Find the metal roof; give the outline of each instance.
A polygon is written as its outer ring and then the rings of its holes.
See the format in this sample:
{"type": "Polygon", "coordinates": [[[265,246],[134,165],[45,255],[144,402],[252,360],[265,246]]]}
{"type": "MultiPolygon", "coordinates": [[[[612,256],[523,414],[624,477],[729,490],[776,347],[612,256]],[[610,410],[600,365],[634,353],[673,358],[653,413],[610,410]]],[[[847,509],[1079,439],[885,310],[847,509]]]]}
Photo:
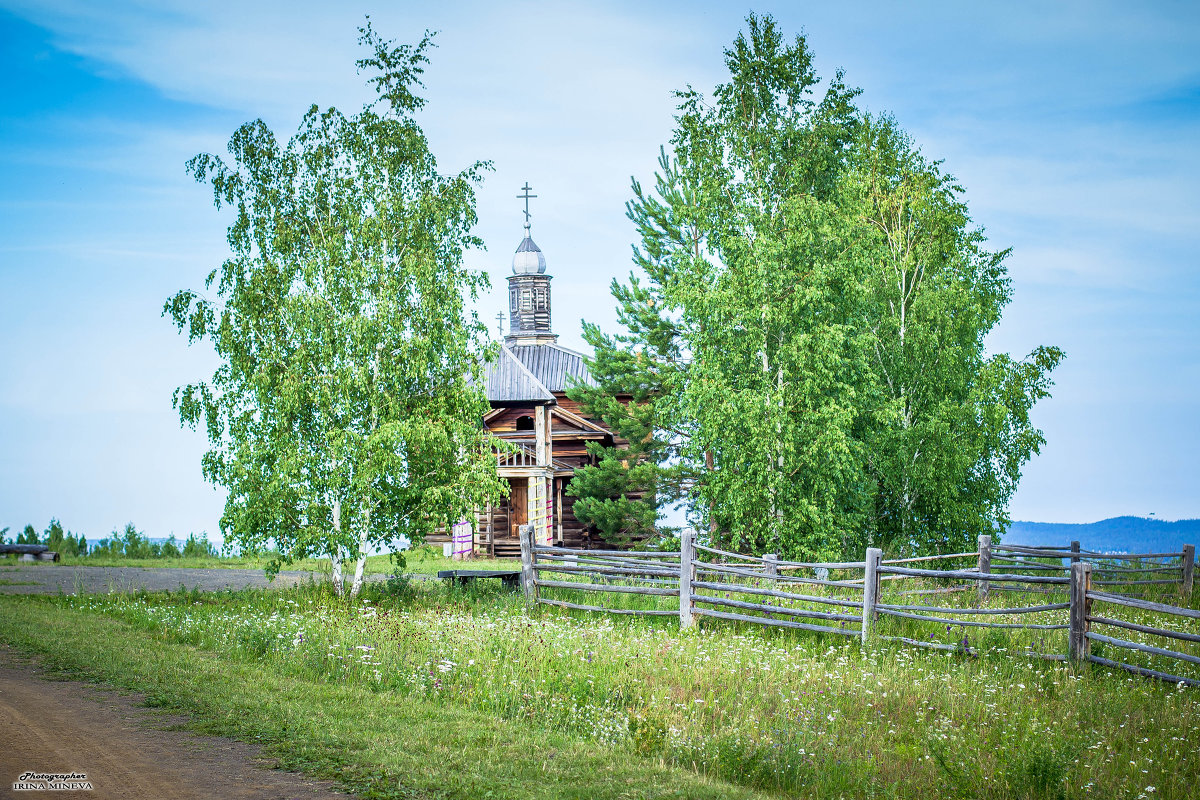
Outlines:
{"type": "Polygon", "coordinates": [[[490,402],[554,402],[554,396],[517,357],[508,347],[502,345],[499,357],[485,366],[484,377],[487,397],[490,402]]]}
{"type": "Polygon", "coordinates": [[[502,346],[498,359],[486,366],[484,376],[488,401],[496,403],[529,402],[554,402],[554,392],[565,392],[569,385],[580,382],[590,385],[597,385],[585,366],[583,355],[555,344],[502,346]]]}
{"type": "Polygon", "coordinates": [[[515,356],[538,380],[549,392],[565,392],[569,386],[576,382],[594,386],[596,382],[588,371],[582,354],[568,349],[556,344],[526,345],[515,344],[509,347],[515,356]]]}

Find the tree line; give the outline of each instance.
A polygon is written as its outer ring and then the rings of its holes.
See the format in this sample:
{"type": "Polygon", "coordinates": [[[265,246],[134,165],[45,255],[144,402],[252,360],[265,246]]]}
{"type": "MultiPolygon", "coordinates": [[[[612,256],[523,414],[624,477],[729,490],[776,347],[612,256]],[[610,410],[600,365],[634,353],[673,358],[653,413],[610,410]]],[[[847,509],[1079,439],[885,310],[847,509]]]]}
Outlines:
{"type": "MultiPolygon", "coordinates": [[[[18,544],[46,545],[51,551],[73,557],[99,557],[144,559],[165,558],[217,558],[218,552],[205,533],[199,536],[192,532],[184,542],[172,535],[162,542],[152,541],[131,522],[127,523],[123,530],[114,530],[111,535],[92,544],[88,542],[86,535],[65,530],[57,518],[52,518],[47,527],[40,535],[32,524],[27,524],[11,543],[18,544]]],[[[0,530],[0,544],[7,544],[8,527],[0,530]]]]}
{"type": "Polygon", "coordinates": [[[772,18],[752,16],[724,56],[729,78],[708,97],[691,87],[677,93],[676,130],[661,155],[652,187],[634,181],[627,212],[638,233],[629,279],[611,284],[622,331],[609,333],[585,323],[596,387],[578,386],[572,395],[632,443],[629,451],[591,448],[598,464],[580,471],[572,485],[576,514],[616,541],[662,535],[662,509],[681,502],[689,520],[723,548],[805,559],[838,559],[877,545],[900,555],[971,549],[977,535],[1003,530],[1022,467],[1046,440],[1030,419],[1031,406],[1049,395],[1050,373],[1065,355],[1056,347],[1038,347],[1022,359],[986,352],[984,341],[1012,296],[1005,249],[992,250],[969,214],[962,187],[888,116],[865,112],[839,70],[823,87],[803,35],[787,41],[772,18]]]}

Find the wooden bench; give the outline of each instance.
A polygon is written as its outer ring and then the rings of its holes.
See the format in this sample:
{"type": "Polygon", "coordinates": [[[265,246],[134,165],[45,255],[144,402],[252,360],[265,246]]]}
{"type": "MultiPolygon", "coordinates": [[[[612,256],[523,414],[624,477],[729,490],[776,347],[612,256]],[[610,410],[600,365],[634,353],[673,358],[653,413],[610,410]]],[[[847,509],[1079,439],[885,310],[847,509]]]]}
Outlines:
{"type": "Polygon", "coordinates": [[[480,578],[498,578],[502,581],[505,588],[515,589],[519,588],[520,570],[483,570],[455,569],[438,571],[438,577],[449,580],[458,585],[464,587],[469,583],[480,578]]]}

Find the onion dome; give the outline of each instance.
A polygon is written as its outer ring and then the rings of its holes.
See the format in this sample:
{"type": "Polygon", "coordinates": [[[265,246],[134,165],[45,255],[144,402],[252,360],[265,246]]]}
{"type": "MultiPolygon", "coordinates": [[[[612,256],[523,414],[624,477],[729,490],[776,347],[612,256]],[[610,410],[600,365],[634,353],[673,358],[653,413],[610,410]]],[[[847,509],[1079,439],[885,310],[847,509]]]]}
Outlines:
{"type": "Polygon", "coordinates": [[[514,274],[521,275],[543,274],[546,270],[546,260],[542,252],[529,236],[526,236],[520,244],[513,257],[512,268],[514,274]]]}

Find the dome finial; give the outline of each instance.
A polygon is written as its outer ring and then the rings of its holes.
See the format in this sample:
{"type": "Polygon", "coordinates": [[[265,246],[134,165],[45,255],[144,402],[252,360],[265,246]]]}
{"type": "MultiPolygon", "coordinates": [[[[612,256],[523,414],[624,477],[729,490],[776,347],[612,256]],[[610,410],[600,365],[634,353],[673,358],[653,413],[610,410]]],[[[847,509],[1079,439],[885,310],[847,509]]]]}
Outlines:
{"type": "Polygon", "coordinates": [[[525,236],[514,255],[512,268],[515,275],[544,274],[546,269],[546,263],[544,255],[532,239],[530,233],[530,224],[529,199],[538,196],[531,193],[531,189],[527,181],[522,188],[524,193],[516,197],[520,199],[524,199],[525,203],[525,236]]]}
{"type": "Polygon", "coordinates": [[[537,195],[530,194],[531,188],[526,181],[523,187],[523,194],[516,197],[525,200],[525,207],[524,211],[525,221],[524,225],[526,238],[530,238],[530,222],[529,199],[537,197],[537,195]]]}

